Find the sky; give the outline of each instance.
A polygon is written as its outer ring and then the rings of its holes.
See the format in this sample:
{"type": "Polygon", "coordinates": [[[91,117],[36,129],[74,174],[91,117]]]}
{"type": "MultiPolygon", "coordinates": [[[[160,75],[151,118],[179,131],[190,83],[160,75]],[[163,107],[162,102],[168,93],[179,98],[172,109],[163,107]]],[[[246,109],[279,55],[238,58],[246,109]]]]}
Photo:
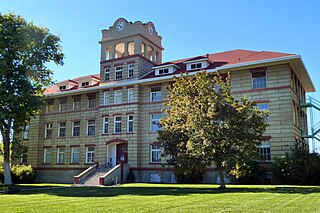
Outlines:
{"type": "MultiPolygon", "coordinates": [[[[265,1],[249,0],[199,0],[195,1],[189,0],[133,1],[129,0],[114,1],[104,0],[46,0],[0,0],[0,13],[14,12],[37,25],[47,27],[51,33],[60,36],[62,48],[65,55],[64,66],[60,67],[49,65],[54,71],[54,80],[59,81],[70,79],[85,75],[99,73],[100,49],[98,42],[101,38],[101,30],[106,29],[113,25],[115,20],[122,17],[132,22],[140,20],[144,23],[150,21],[154,23],[156,30],[162,37],[162,45],[165,49],[163,53],[163,62],[212,53],[238,49],[243,49],[259,51],[270,51],[290,53],[301,55],[311,78],[317,91],[320,91],[320,77],[319,72],[320,64],[320,0],[269,0],[265,1]]],[[[320,101],[320,93],[309,94],[320,101]]]]}

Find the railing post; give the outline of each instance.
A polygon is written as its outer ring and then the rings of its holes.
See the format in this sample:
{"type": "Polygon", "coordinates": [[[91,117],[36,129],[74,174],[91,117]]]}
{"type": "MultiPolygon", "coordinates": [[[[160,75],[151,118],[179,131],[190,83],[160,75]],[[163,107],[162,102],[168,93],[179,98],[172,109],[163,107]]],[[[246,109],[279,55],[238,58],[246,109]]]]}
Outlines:
{"type": "Polygon", "coordinates": [[[78,177],[74,177],[74,184],[78,184],[79,182],[79,178],[78,177]]]}
{"type": "Polygon", "coordinates": [[[99,181],[99,185],[104,185],[104,178],[101,178],[100,176],[99,181]]]}

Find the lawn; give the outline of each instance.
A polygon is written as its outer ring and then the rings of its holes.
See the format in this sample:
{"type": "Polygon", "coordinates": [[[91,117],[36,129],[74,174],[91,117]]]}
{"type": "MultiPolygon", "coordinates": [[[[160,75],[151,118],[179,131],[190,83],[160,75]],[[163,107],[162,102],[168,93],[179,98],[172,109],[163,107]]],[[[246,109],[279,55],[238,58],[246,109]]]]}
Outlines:
{"type": "Polygon", "coordinates": [[[296,186],[252,186],[228,185],[228,189],[224,190],[217,189],[218,185],[191,185],[169,184],[126,184],[119,187],[73,187],[65,185],[36,184],[38,185],[19,185],[22,191],[18,194],[0,194],[0,212],[98,212],[201,212],[308,212],[319,212],[320,200],[320,187],[296,186]]]}

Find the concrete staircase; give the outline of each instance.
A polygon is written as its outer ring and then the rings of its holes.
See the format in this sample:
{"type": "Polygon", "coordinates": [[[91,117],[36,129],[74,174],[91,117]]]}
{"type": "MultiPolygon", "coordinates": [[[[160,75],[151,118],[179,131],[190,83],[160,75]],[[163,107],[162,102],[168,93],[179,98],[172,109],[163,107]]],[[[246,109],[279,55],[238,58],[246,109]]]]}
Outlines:
{"type": "Polygon", "coordinates": [[[90,175],[81,181],[80,184],[86,185],[89,186],[95,186],[99,185],[99,177],[103,175],[108,172],[110,168],[106,166],[102,166],[90,175]]]}

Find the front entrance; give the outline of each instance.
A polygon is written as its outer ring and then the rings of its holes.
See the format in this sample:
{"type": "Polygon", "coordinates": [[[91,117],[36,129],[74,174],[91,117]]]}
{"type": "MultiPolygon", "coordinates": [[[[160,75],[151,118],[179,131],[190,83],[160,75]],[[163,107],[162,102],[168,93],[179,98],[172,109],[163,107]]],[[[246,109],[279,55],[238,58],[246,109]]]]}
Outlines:
{"type": "Polygon", "coordinates": [[[116,156],[117,164],[122,163],[120,162],[127,163],[128,159],[128,145],[124,143],[120,144],[117,144],[116,149],[117,151],[116,156]]]}

